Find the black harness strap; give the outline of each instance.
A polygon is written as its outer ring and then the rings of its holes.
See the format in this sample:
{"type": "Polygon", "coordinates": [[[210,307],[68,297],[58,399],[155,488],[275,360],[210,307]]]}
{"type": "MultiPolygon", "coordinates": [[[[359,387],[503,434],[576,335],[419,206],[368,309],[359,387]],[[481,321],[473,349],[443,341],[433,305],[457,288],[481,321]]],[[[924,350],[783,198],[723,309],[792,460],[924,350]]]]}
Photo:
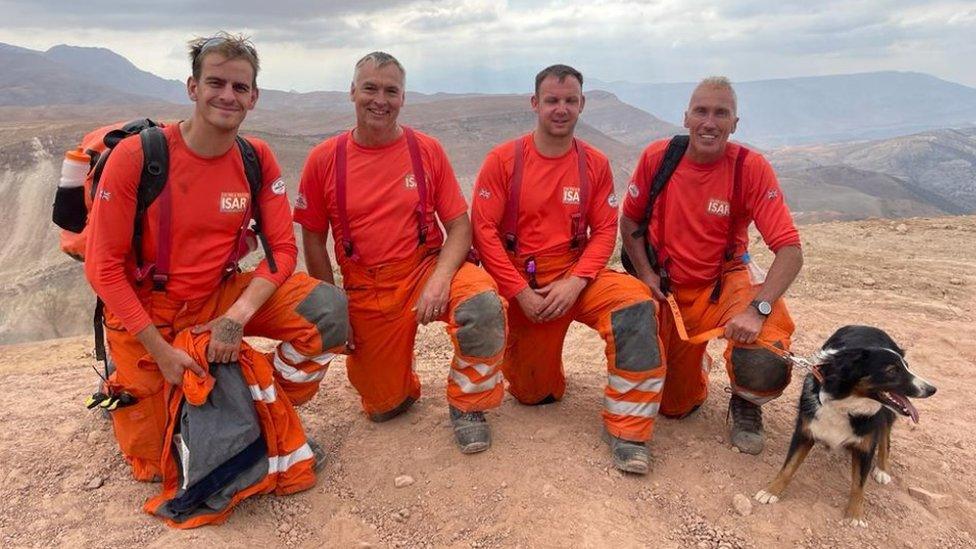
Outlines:
{"type": "MultiPolygon", "coordinates": [[[[670,140],[661,162],[648,187],[648,199],[641,219],[636,230],[632,234],[633,238],[645,237],[645,252],[651,267],[661,275],[661,290],[666,294],[669,290],[669,284],[666,268],[662,274],[657,254],[646,234],[652,218],[654,204],[677,167],[684,155],[689,143],[689,135],[676,135],[670,140]]],[[[625,270],[631,274],[636,276],[636,270],[626,251],[622,249],[621,258],[625,270]]],[[[659,241],[663,244],[663,237],[659,241]]]]}
{"type": "Polygon", "coordinates": [[[137,191],[136,212],[134,218],[134,226],[132,248],[135,255],[137,269],[142,269],[144,263],[142,246],[144,217],[149,207],[161,193],[168,177],[169,153],[165,135],[160,127],[152,126],[139,132],[143,151],[143,166],[137,191]]]}
{"type": "Polygon", "coordinates": [[[248,140],[238,135],[236,141],[242,157],[246,177],[248,181],[251,197],[251,216],[254,222],[254,231],[261,245],[271,273],[277,273],[277,268],[270,244],[263,230],[261,213],[259,205],[259,198],[262,185],[262,168],[253,146],[248,140]]]}

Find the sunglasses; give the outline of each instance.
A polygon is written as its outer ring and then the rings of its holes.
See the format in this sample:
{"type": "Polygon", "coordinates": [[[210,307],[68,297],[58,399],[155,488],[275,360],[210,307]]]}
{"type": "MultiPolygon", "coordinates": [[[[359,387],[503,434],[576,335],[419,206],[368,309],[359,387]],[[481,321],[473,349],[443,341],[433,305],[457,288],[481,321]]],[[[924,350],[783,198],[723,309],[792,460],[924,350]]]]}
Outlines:
{"type": "Polygon", "coordinates": [[[221,36],[216,36],[207,39],[199,48],[194,58],[199,58],[203,53],[212,48],[217,47],[229,42],[233,42],[240,47],[242,47],[252,56],[256,56],[256,52],[254,47],[243,40],[234,40],[230,38],[221,36]]]}

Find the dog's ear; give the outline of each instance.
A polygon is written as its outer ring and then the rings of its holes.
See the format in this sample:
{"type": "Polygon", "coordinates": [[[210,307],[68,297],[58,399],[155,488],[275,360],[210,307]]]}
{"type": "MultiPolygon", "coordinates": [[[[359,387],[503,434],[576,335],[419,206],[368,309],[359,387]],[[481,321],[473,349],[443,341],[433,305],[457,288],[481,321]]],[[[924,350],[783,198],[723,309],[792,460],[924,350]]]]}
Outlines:
{"type": "Polygon", "coordinates": [[[824,364],[823,371],[853,371],[856,367],[867,359],[870,353],[867,349],[861,348],[848,348],[839,350],[830,354],[828,359],[824,364]]]}

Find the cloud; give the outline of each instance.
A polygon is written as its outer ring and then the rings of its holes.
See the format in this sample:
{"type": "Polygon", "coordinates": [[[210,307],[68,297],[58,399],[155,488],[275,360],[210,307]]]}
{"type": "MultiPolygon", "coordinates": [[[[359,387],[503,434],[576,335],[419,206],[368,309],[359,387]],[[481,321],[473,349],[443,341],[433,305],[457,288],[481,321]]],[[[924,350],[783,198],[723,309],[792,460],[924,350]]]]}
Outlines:
{"type": "Polygon", "coordinates": [[[595,0],[575,2],[566,0],[442,0],[384,1],[242,0],[232,3],[208,1],[144,2],[37,0],[28,3],[0,0],[5,19],[0,41],[42,49],[58,43],[110,47],[141,67],[163,76],[182,79],[186,72],[183,45],[191,35],[210,33],[219,28],[251,33],[262,55],[263,85],[287,89],[346,89],[354,61],[369,51],[380,49],[395,54],[408,67],[409,85],[420,91],[526,91],[536,71],[553,62],[571,63],[589,76],[605,80],[658,81],[688,81],[719,72],[739,80],[894,69],[924,72],[976,86],[976,75],[969,68],[976,53],[976,10],[970,1],[944,0],[877,0],[870,2],[787,0],[739,0],[719,3],[703,0],[595,0]]]}

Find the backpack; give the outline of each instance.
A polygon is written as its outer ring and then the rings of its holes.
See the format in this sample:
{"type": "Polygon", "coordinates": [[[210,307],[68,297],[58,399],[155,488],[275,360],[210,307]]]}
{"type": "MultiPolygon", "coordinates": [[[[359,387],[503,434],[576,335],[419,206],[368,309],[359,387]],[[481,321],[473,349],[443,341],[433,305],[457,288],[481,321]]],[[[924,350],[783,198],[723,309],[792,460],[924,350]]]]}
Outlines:
{"type": "MultiPolygon", "coordinates": [[[[102,172],[115,146],[124,139],[137,135],[142,139],[143,166],[137,191],[137,206],[135,215],[132,250],[136,256],[137,270],[147,270],[143,264],[142,251],[143,221],[147,210],[163,192],[168,176],[168,147],[162,129],[164,125],[147,118],[100,128],[86,135],[78,152],[89,158],[89,170],[83,187],[58,188],[53,206],[52,221],[62,229],[61,250],[79,261],[84,261],[84,237],[87,232],[88,213],[97,194],[102,172]]],[[[253,147],[244,137],[236,136],[236,143],[241,153],[251,195],[250,217],[254,226],[249,228],[260,241],[272,272],[277,270],[268,244],[262,233],[258,197],[261,186],[261,166],[253,147]]],[[[244,256],[235,249],[230,260],[235,265],[244,256]]],[[[155,288],[161,290],[165,282],[159,276],[155,288]]],[[[161,255],[167,255],[170,250],[161,250],[161,255]]],[[[168,264],[168,256],[159,261],[168,264]]]]}
{"type": "MultiPolygon", "coordinates": [[[[670,279],[668,271],[669,260],[659,261],[659,257],[647,237],[647,231],[651,221],[654,203],[675,171],[686,151],[690,140],[689,135],[675,135],[669,142],[661,162],[650,183],[648,200],[637,229],[630,235],[634,238],[644,237],[645,252],[651,267],[660,277],[660,288],[663,294],[670,293],[670,279]]],[[[740,146],[734,167],[731,193],[733,206],[737,199],[741,185],[741,173],[743,164],[749,152],[747,148],[740,146]]],[[[734,258],[735,247],[735,236],[734,231],[736,223],[735,214],[736,208],[732,208],[729,221],[729,231],[724,258],[726,262],[734,258]]],[[[637,273],[626,249],[621,249],[621,261],[626,272],[636,277],[637,273]]],[[[721,274],[717,279],[710,297],[711,302],[716,302],[721,294],[722,280],[721,274]]],[[[663,244],[665,226],[662,222],[658,236],[659,244],[663,244]]]]}
{"type": "MultiPolygon", "coordinates": [[[[156,264],[145,265],[142,255],[143,224],[148,208],[162,195],[160,222],[160,235],[168,234],[171,211],[166,185],[169,165],[169,151],[162,125],[148,118],[98,128],[84,137],[79,153],[89,158],[89,169],[83,187],[58,188],[53,206],[52,221],[62,229],[61,250],[78,261],[85,261],[85,241],[88,229],[88,217],[105,166],[116,145],[126,138],[137,136],[142,140],[143,165],[138,186],[132,248],[136,261],[136,283],[151,278],[154,291],[164,291],[169,272],[170,238],[161,237],[156,264]]],[[[261,219],[258,197],[262,183],[262,170],[253,146],[247,139],[237,136],[236,143],[240,151],[251,196],[247,214],[235,249],[230,251],[224,274],[237,271],[239,261],[248,253],[247,238],[252,235],[261,243],[270,270],[273,274],[277,269],[269,244],[261,229],[261,219]]],[[[104,303],[97,297],[93,317],[95,344],[95,358],[105,365],[105,382],[110,372],[102,328],[104,320],[104,303]]],[[[118,399],[105,398],[99,399],[96,393],[94,400],[89,399],[89,408],[118,399]]]]}

